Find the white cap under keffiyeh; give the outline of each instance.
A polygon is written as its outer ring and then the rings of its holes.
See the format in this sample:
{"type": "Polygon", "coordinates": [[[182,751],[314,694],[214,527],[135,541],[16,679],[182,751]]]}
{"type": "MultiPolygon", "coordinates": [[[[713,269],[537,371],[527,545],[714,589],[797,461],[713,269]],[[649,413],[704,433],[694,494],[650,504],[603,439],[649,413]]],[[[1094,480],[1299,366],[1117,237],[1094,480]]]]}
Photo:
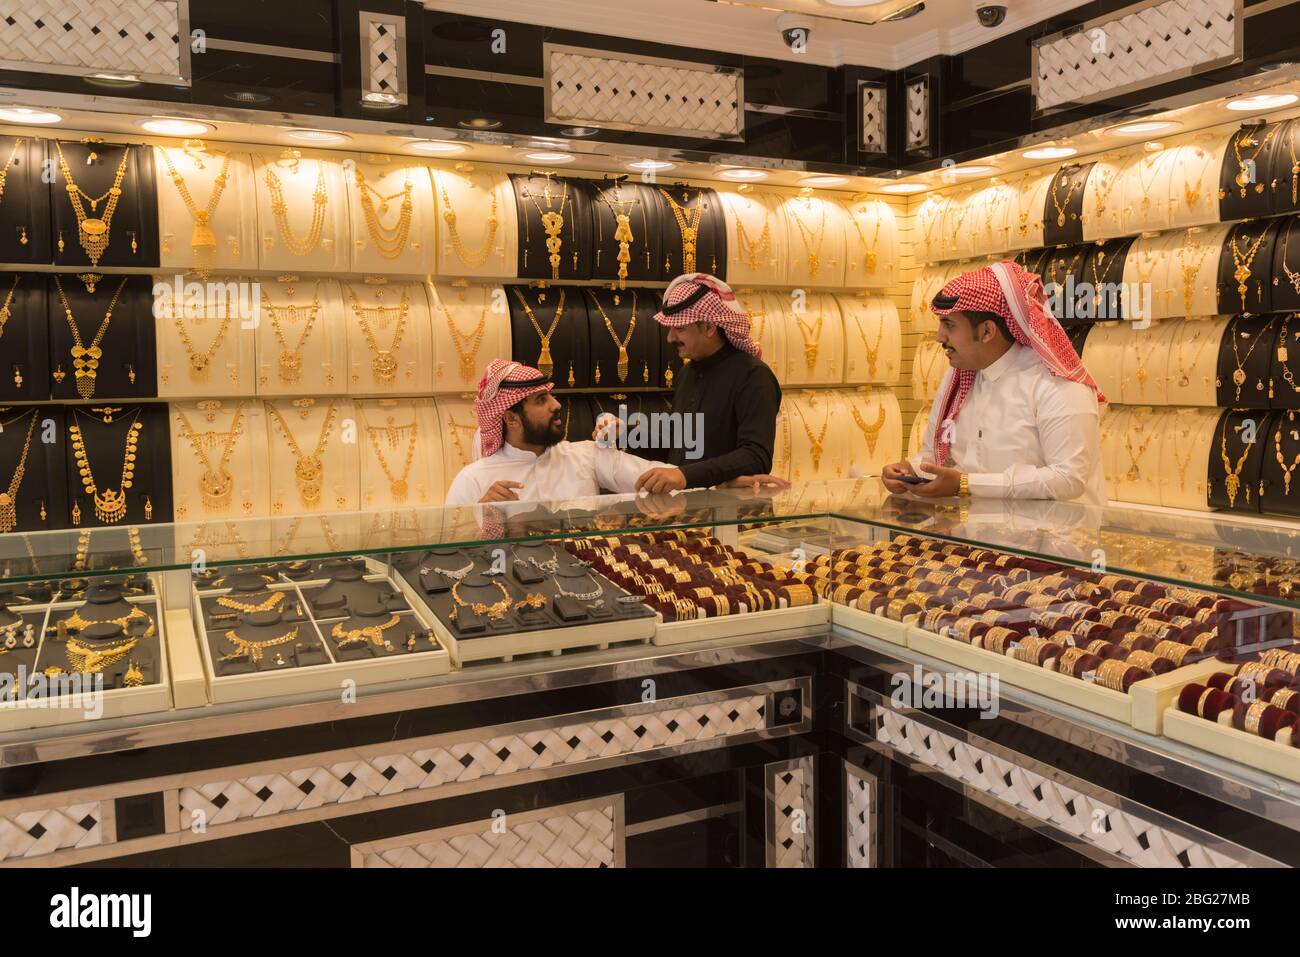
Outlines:
{"type": "Polygon", "coordinates": [[[504,414],[512,406],[534,394],[551,391],[555,384],[537,369],[505,359],[493,359],[478,384],[478,393],[474,403],[474,411],[478,427],[474,440],[474,459],[490,456],[500,449],[504,442],[504,414]]]}
{"type": "Polygon", "coordinates": [[[761,358],[761,346],[750,338],[751,323],[748,315],[726,283],[710,274],[693,273],[682,275],[673,280],[665,291],[662,309],[653,318],[666,327],[682,326],[697,322],[707,322],[718,326],[732,346],[757,358],[761,358]]]}

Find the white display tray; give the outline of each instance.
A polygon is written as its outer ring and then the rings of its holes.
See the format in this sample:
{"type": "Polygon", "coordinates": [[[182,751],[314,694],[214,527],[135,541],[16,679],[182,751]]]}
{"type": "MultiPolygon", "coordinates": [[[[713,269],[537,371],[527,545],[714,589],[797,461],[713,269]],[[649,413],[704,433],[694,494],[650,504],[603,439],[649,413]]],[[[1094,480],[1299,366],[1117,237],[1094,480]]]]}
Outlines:
{"type": "Polygon", "coordinates": [[[1296,782],[1300,782],[1300,749],[1179,711],[1175,704],[1164,712],[1163,731],[1165,736],[1235,762],[1296,782]]]}
{"type": "Polygon", "coordinates": [[[902,646],[907,644],[907,632],[910,626],[877,614],[844,604],[834,603],[831,606],[831,621],[836,625],[842,626],[872,637],[902,646]]]}
{"type": "MultiPolygon", "coordinates": [[[[134,688],[104,689],[100,695],[101,714],[94,718],[88,716],[87,709],[92,702],[89,694],[61,696],[56,699],[24,699],[0,702],[0,732],[42,728],[165,711],[172,707],[172,701],[168,657],[168,634],[158,599],[156,579],[150,578],[155,593],[151,595],[125,598],[129,602],[146,608],[155,620],[157,629],[159,673],[155,682],[134,688]],[[60,706],[50,706],[57,700],[60,706]]],[[[53,612],[81,607],[81,601],[62,601],[45,606],[39,631],[43,646],[45,631],[53,612]]]]}
{"type": "Polygon", "coordinates": [[[654,645],[665,646],[744,636],[757,636],[774,632],[803,628],[822,630],[831,617],[829,603],[819,601],[810,605],[684,621],[665,622],[659,614],[653,640],[654,645]]]}
{"type": "MultiPolygon", "coordinates": [[[[271,696],[303,694],[347,690],[344,682],[351,681],[359,686],[439,675],[450,671],[451,665],[446,643],[440,649],[393,655],[368,660],[332,661],[322,664],[245,674],[217,676],[205,627],[200,599],[226,593],[222,588],[200,592],[191,588],[192,605],[191,618],[207,681],[209,701],[214,704],[258,699],[271,696]]],[[[305,609],[310,612],[307,600],[300,591],[300,586],[326,584],[326,579],[275,582],[272,587],[287,592],[301,600],[305,609]]],[[[365,577],[369,581],[381,580],[403,593],[402,583],[386,575],[383,565],[367,558],[366,564],[370,571],[365,577]]],[[[428,628],[432,617],[411,601],[413,613],[422,626],[428,628]]],[[[333,659],[333,651],[323,634],[320,640],[327,656],[333,659]]],[[[315,624],[309,620],[306,625],[315,629],[315,624]]]]}

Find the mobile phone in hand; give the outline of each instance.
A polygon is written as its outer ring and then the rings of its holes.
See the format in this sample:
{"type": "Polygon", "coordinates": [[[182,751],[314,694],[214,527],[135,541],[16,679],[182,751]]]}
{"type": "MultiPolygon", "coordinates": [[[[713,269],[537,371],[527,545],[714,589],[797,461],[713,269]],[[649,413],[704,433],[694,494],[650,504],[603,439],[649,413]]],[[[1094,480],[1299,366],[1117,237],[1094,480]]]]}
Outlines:
{"type": "Polygon", "coordinates": [[[898,480],[907,484],[913,485],[928,484],[932,479],[910,474],[907,474],[898,476],[898,480]]]}

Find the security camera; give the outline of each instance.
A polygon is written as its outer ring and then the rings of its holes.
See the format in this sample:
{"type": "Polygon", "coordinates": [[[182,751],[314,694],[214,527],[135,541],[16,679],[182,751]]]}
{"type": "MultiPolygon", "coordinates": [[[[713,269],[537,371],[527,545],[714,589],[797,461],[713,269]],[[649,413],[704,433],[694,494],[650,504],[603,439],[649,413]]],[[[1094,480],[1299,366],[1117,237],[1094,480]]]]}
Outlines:
{"type": "Polygon", "coordinates": [[[985,28],[994,28],[999,26],[1005,21],[1007,13],[1007,6],[1003,4],[989,3],[984,0],[973,0],[973,5],[978,22],[985,28]]]}
{"type": "Polygon", "coordinates": [[[796,52],[804,52],[810,41],[812,29],[811,22],[806,18],[795,15],[783,15],[777,18],[777,26],[781,33],[783,41],[787,47],[796,52]]]}

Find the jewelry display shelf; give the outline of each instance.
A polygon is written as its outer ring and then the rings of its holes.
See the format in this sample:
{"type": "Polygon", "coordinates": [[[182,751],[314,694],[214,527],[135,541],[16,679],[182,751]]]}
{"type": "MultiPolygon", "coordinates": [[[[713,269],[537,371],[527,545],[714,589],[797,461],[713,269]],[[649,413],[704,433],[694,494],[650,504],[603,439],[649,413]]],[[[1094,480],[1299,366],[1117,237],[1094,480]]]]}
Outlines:
{"type": "MultiPolygon", "coordinates": [[[[203,665],[209,703],[217,704],[342,689],[344,682],[349,680],[360,686],[447,674],[452,668],[445,640],[437,650],[402,652],[368,660],[338,660],[328,638],[328,627],[321,624],[302,588],[328,584],[328,579],[285,580],[274,582],[274,589],[288,593],[287,603],[301,602],[305,615],[302,625],[313,630],[329,661],[323,664],[301,666],[236,675],[219,675],[216,670],[201,603],[202,599],[228,594],[230,589],[191,589],[192,606],[189,619],[203,665]]],[[[372,559],[364,559],[368,570],[363,579],[369,582],[382,582],[407,598],[413,615],[423,629],[429,629],[433,616],[413,600],[397,578],[388,575],[382,564],[372,559]]]]}
{"type": "MultiPolygon", "coordinates": [[[[87,712],[93,703],[91,694],[83,693],[56,698],[23,698],[11,701],[0,701],[0,733],[83,723],[92,726],[99,720],[169,711],[173,706],[167,629],[157,595],[157,581],[152,595],[126,597],[126,601],[147,611],[153,618],[156,628],[158,671],[154,681],[136,687],[108,688],[99,691],[101,713],[92,719],[87,712]]],[[[42,655],[46,647],[45,629],[50,626],[54,613],[84,608],[83,601],[55,601],[43,606],[29,606],[22,610],[43,610],[34,662],[44,666],[42,655]]]]}
{"type": "Polygon", "coordinates": [[[777,631],[787,632],[794,636],[823,633],[831,617],[830,603],[820,600],[810,605],[732,614],[718,617],[681,621],[665,622],[660,614],[656,614],[657,622],[652,643],[659,646],[669,646],[717,639],[762,635],[777,631]]]}
{"type": "Polygon", "coordinates": [[[1163,732],[1168,738],[1292,781],[1300,783],[1300,749],[1195,715],[1187,714],[1179,710],[1176,704],[1169,704],[1163,715],[1163,732]]]}
{"type": "Polygon", "coordinates": [[[830,603],[831,608],[830,619],[832,623],[900,646],[906,646],[908,625],[883,616],[841,603],[830,603]]]}

